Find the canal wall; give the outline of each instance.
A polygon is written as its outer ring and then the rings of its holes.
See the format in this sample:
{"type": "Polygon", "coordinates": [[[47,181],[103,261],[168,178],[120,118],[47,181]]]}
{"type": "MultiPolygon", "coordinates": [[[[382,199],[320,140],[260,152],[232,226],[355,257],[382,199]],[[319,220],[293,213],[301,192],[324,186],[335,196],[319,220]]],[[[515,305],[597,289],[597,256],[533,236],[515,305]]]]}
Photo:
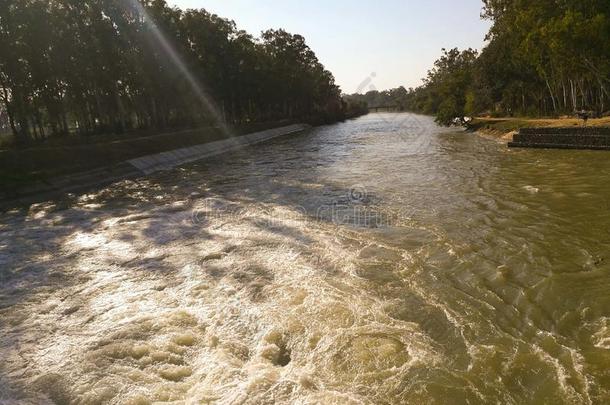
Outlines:
{"type": "Polygon", "coordinates": [[[128,163],[136,169],[144,174],[150,174],[158,171],[167,170],[188,163],[200,160],[208,157],[217,155],[251,145],[267,141],[274,138],[300,132],[306,129],[308,126],[304,124],[296,124],[288,126],[272,129],[241,136],[194,146],[179,149],[129,160],[128,163]]]}
{"type": "Polygon", "coordinates": [[[513,141],[508,143],[508,147],[535,148],[576,149],[610,150],[610,127],[544,127],[540,128],[523,128],[513,136],[513,141]]]}
{"type": "Polygon", "coordinates": [[[279,137],[301,132],[311,126],[304,124],[295,124],[226,139],[141,157],[129,160],[113,166],[100,168],[84,172],[62,176],[47,180],[19,190],[10,192],[0,191],[0,208],[7,208],[22,204],[28,204],[58,197],[66,194],[109,185],[117,181],[137,178],[160,171],[167,170],[186,164],[270,140],[279,137]]]}

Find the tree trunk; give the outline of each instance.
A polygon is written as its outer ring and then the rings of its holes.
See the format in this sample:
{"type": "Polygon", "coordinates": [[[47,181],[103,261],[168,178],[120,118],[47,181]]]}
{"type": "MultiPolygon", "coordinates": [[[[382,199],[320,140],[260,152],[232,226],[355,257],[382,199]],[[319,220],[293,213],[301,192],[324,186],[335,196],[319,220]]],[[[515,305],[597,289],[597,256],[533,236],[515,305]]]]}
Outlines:
{"type": "Polygon", "coordinates": [[[572,98],[572,108],[575,112],[577,110],[578,106],[576,100],[576,90],[574,87],[574,80],[573,82],[571,78],[570,81],[570,91],[572,98]]]}
{"type": "Polygon", "coordinates": [[[19,134],[17,129],[16,126],[14,117],[12,109],[12,107],[9,100],[8,91],[6,87],[2,86],[2,99],[6,109],[9,120],[9,122],[13,135],[16,139],[19,138],[19,134]]]}
{"type": "Polygon", "coordinates": [[[582,79],[581,80],[577,80],[578,87],[580,91],[582,98],[581,108],[584,109],[585,109],[586,105],[586,96],[585,92],[583,88],[582,79]]]}
{"type": "Polygon", "coordinates": [[[554,94],[551,87],[549,82],[547,78],[545,76],[545,81],[551,98],[554,112],[556,113],[557,112],[557,108],[554,94]]]}

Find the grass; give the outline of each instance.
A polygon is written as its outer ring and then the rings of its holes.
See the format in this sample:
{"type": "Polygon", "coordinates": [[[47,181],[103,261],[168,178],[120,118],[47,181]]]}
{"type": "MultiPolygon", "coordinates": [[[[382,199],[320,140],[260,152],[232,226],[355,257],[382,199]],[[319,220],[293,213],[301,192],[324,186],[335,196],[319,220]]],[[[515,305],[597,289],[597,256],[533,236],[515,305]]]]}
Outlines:
{"type": "MultiPolygon", "coordinates": [[[[54,139],[24,148],[13,148],[0,150],[0,194],[16,192],[20,189],[57,176],[75,173],[114,165],[138,157],[228,138],[218,127],[210,127],[175,132],[161,133],[146,136],[142,133],[131,133],[122,138],[113,135],[105,136],[80,137],[70,136],[54,139]]],[[[250,124],[234,128],[232,131],[235,136],[291,124],[288,120],[279,122],[250,124]]]]}
{"type": "Polygon", "coordinates": [[[13,137],[12,133],[1,130],[0,131],[0,149],[3,149],[8,146],[12,145],[13,141],[13,137]]]}

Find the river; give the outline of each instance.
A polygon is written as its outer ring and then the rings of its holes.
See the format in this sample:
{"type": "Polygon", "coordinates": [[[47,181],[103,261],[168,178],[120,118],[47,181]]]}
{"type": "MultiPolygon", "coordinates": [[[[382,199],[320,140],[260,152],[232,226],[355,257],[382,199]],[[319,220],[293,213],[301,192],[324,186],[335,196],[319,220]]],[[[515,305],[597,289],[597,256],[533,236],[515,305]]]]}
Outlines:
{"type": "Polygon", "coordinates": [[[504,144],[464,132],[436,127],[431,118],[409,114],[383,113],[322,127],[136,181],[123,181],[105,189],[0,214],[0,403],[146,404],[156,402],[240,404],[294,403],[299,404],[483,404],[601,404],[610,402],[610,160],[607,153],[588,151],[509,150],[504,144]]]}

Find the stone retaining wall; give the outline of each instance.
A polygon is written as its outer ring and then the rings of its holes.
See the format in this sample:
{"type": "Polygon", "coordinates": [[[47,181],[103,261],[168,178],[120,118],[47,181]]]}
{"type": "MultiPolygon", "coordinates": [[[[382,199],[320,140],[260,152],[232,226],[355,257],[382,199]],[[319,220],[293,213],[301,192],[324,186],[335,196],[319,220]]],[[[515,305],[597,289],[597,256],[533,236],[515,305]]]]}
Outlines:
{"type": "Polygon", "coordinates": [[[523,128],[513,137],[513,141],[508,143],[508,147],[545,148],[568,149],[579,149],[610,150],[610,127],[545,127],[543,128],[523,128]]]}
{"type": "Polygon", "coordinates": [[[519,133],[524,135],[531,134],[535,135],[540,134],[547,134],[570,135],[591,135],[610,136],[610,127],[572,126],[574,127],[535,127],[521,128],[519,133]]]}

